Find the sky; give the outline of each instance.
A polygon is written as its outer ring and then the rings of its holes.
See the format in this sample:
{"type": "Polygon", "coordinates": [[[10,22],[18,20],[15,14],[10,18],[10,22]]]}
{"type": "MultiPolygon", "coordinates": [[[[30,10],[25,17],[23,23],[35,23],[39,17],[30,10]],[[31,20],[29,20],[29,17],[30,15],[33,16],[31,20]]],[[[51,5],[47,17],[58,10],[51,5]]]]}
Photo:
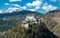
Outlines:
{"type": "Polygon", "coordinates": [[[53,10],[60,9],[60,0],[0,0],[0,13],[10,13],[16,11],[20,10],[18,11],[22,10],[26,10],[35,11],[40,13],[45,14],[49,11],[53,10]]]}

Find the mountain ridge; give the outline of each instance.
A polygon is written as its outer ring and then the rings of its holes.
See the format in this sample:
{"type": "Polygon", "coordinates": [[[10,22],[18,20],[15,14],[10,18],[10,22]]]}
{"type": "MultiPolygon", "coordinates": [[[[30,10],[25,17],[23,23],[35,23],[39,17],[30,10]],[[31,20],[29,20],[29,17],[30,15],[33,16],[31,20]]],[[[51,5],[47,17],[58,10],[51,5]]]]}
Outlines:
{"type": "Polygon", "coordinates": [[[2,13],[1,12],[0,17],[8,16],[15,15],[21,14],[19,15],[28,14],[33,14],[31,13],[37,14],[38,13],[42,15],[41,13],[33,11],[23,10],[22,11],[18,11],[9,13],[2,13]]]}

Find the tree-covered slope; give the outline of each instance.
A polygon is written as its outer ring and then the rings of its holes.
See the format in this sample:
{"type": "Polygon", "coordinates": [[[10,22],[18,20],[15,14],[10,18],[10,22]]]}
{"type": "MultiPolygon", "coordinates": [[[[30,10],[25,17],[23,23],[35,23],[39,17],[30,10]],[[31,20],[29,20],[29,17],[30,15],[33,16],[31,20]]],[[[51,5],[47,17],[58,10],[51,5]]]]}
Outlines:
{"type": "Polygon", "coordinates": [[[16,25],[23,20],[24,20],[27,15],[31,15],[31,14],[36,16],[40,18],[40,17],[43,15],[37,12],[30,11],[26,10],[21,10],[23,11],[18,11],[10,13],[6,13],[0,14],[0,31],[8,30],[9,29],[16,25]]]}
{"type": "Polygon", "coordinates": [[[29,24],[33,26],[32,27],[30,30],[30,28],[28,29],[22,28],[21,25],[22,23],[19,24],[10,30],[8,31],[7,32],[4,36],[4,38],[58,38],[58,37],[48,30],[48,29],[45,24],[46,23],[40,22],[40,25],[39,23],[35,24],[29,24]]]}

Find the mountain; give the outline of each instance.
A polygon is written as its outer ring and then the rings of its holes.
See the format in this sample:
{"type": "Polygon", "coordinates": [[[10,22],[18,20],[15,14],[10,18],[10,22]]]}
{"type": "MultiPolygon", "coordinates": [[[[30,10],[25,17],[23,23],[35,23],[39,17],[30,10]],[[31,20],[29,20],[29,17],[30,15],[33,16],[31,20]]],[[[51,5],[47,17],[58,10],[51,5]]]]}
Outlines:
{"type": "Polygon", "coordinates": [[[53,33],[54,33],[54,31],[52,31],[55,26],[57,26],[57,22],[55,20],[52,19],[55,13],[52,12],[52,13],[49,12],[48,14],[44,15],[40,13],[37,12],[29,11],[28,10],[16,11],[16,12],[12,12],[12,13],[5,13],[5,14],[0,14],[2,16],[0,17],[0,31],[4,31],[5,32],[4,37],[6,37],[6,38],[58,38],[56,35],[56,34],[54,35],[53,33]],[[28,22],[25,22],[24,19],[26,18],[26,16],[28,16],[28,15],[33,15],[39,18],[38,19],[43,18],[41,21],[39,20],[39,22],[36,23],[34,23],[34,21],[28,21],[28,22]],[[21,25],[25,25],[26,23],[28,23],[29,28],[28,29],[24,28],[24,26],[22,28],[21,25]],[[24,22],[22,23],[23,20],[24,22]],[[44,21],[43,20],[44,19],[44,21]],[[43,16],[43,17],[42,16],[43,16]],[[6,32],[5,31],[6,31],[6,32]],[[48,36],[48,37],[47,37],[48,36]]]}
{"type": "Polygon", "coordinates": [[[51,31],[56,35],[60,37],[60,10],[55,10],[48,12],[45,16],[45,20],[44,18],[47,28],[51,31]]]}
{"type": "Polygon", "coordinates": [[[39,17],[39,18],[43,15],[40,13],[31,11],[25,10],[21,10],[23,11],[18,11],[10,13],[6,13],[0,14],[0,31],[4,31],[10,29],[14,26],[16,25],[23,20],[24,20],[27,15],[31,15],[31,14],[39,17]]]}
{"type": "MultiPolygon", "coordinates": [[[[33,14],[33,13],[37,15],[38,13],[38,12],[31,11],[25,10],[21,10],[23,11],[17,11],[10,13],[2,13],[0,14],[0,18],[3,17],[7,16],[18,15],[22,15],[29,14],[33,14]]],[[[39,14],[42,15],[40,12],[39,14]]]]}

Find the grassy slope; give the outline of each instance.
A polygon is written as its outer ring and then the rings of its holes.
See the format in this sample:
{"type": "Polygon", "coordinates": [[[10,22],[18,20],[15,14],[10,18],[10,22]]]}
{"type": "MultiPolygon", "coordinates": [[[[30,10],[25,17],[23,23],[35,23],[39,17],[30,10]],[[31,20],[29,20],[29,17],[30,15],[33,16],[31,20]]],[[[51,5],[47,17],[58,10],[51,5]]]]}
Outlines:
{"type": "MultiPolygon", "coordinates": [[[[52,32],[56,34],[58,36],[60,36],[60,19],[53,19],[54,18],[60,18],[60,10],[53,10],[55,11],[51,11],[46,14],[46,17],[50,18],[52,22],[54,20],[56,23],[57,21],[57,26],[56,24],[53,28],[52,26],[53,25],[49,25],[52,27],[52,29],[50,28],[52,32]]],[[[50,26],[48,25],[47,25],[48,27],[50,26]]],[[[47,22],[49,22],[52,23],[49,21],[47,22]]]]}

